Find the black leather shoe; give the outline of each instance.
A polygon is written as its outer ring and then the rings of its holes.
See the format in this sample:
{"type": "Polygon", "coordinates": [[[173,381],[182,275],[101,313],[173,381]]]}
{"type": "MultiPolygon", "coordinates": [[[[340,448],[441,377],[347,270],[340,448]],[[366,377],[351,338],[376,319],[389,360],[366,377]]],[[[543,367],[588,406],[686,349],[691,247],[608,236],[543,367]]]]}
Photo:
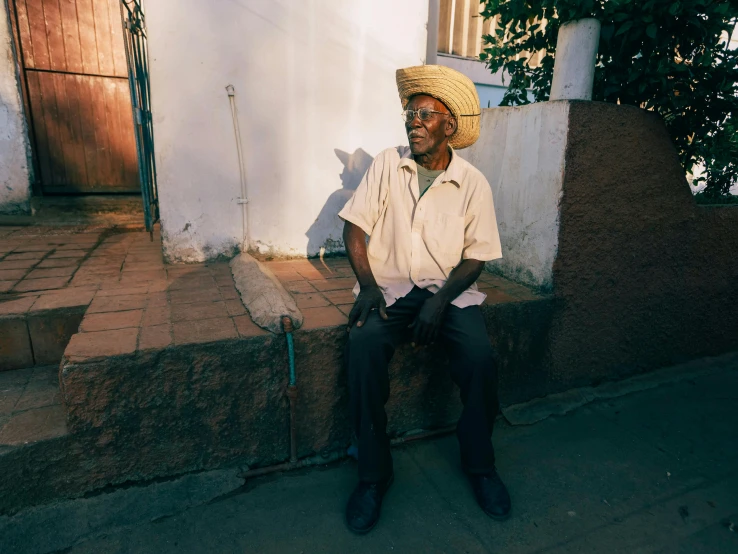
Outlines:
{"type": "Polygon", "coordinates": [[[379,520],[382,502],[384,496],[394,479],[393,473],[385,482],[377,483],[359,482],[349,499],[346,510],[346,523],[350,530],[358,534],[364,534],[370,531],[375,527],[379,520]]]}
{"type": "Polygon", "coordinates": [[[474,494],[479,505],[486,514],[493,519],[500,521],[508,519],[511,509],[511,500],[506,487],[500,478],[496,470],[491,473],[482,475],[477,475],[467,474],[472,486],[474,494]]]}

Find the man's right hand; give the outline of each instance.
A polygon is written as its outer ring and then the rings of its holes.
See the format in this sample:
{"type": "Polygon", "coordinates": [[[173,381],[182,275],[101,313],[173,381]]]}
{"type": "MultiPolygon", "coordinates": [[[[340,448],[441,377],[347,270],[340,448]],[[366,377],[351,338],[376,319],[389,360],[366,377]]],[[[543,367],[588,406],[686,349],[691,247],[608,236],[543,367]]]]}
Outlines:
{"type": "Polygon", "coordinates": [[[362,287],[358,296],[350,312],[348,320],[348,331],[356,323],[357,327],[361,327],[368,317],[372,309],[377,309],[381,318],[388,320],[386,312],[386,303],[381,290],[376,284],[368,287],[362,287]]]}

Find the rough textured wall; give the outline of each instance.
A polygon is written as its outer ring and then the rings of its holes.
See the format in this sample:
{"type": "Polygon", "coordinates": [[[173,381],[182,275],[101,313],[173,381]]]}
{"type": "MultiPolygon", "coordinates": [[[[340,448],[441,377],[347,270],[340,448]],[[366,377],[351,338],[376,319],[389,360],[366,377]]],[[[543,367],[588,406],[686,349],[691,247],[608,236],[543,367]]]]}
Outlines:
{"type": "MultiPolygon", "coordinates": [[[[60,377],[71,435],[0,452],[0,515],[62,497],[73,497],[104,487],[231,465],[258,467],[286,460],[289,454],[289,406],[285,391],[289,375],[285,336],[264,336],[144,351],[129,355],[104,358],[80,364],[62,360],[60,377]]],[[[298,385],[297,412],[298,456],[346,450],[351,438],[346,377],[341,358],[347,334],[344,325],[337,327],[297,331],[294,335],[298,385]]],[[[490,337],[499,355],[500,400],[505,405],[545,394],[545,344],[552,311],[551,298],[528,301],[512,301],[482,307],[490,337]]],[[[442,427],[455,424],[460,411],[458,391],[449,378],[446,356],[440,348],[416,350],[406,344],[398,348],[390,367],[392,394],[387,406],[390,434],[442,427]]]]}
{"type": "Polygon", "coordinates": [[[637,108],[600,103],[575,102],[571,103],[564,189],[560,215],[559,251],[554,267],[554,293],[559,305],[550,333],[551,391],[673,364],[688,359],[738,349],[738,221],[738,207],[698,207],[694,202],[674,148],[659,117],[637,108]]]}
{"type": "Polygon", "coordinates": [[[470,148],[460,151],[461,155],[482,171],[492,188],[502,247],[503,259],[487,263],[488,269],[509,279],[547,291],[551,290],[553,266],[558,246],[559,204],[562,186],[569,106],[569,102],[544,102],[521,107],[501,107],[482,110],[480,139],[470,148]]]}
{"type": "Polygon", "coordinates": [[[30,151],[21,100],[12,36],[5,1],[0,6],[0,208],[0,213],[27,213],[30,209],[30,187],[29,164],[30,151]]]}
{"type": "Polygon", "coordinates": [[[239,171],[232,118],[225,86],[232,84],[235,88],[248,185],[252,247],[263,253],[303,255],[342,249],[341,222],[336,215],[356,187],[372,159],[380,150],[406,142],[394,77],[396,68],[420,64],[425,54],[427,2],[415,0],[405,2],[346,0],[323,0],[304,2],[160,0],[146,3],[151,71],[154,131],[164,250],[168,258],[177,261],[199,261],[222,254],[231,255],[238,249],[242,235],[239,171]]]}

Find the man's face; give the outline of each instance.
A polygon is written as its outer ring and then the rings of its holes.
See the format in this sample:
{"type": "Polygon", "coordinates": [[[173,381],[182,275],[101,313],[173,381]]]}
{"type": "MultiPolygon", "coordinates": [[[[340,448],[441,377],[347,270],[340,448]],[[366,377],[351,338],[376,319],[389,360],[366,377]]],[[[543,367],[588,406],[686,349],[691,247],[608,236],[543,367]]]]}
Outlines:
{"type": "Polygon", "coordinates": [[[416,95],[411,98],[406,107],[407,110],[417,110],[424,108],[450,115],[434,113],[430,119],[422,122],[416,114],[411,122],[406,122],[405,125],[411,151],[413,155],[422,155],[432,152],[436,152],[441,147],[445,147],[445,143],[456,129],[455,121],[444,104],[435,98],[425,95],[416,95]]]}

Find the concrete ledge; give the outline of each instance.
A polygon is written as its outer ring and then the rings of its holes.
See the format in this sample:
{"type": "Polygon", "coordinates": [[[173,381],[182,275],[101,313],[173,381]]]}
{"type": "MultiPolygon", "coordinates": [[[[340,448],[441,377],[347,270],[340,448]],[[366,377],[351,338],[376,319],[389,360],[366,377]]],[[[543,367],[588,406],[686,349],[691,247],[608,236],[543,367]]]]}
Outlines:
{"type": "MultiPolygon", "coordinates": [[[[63,400],[66,405],[70,430],[77,435],[100,430],[107,441],[134,439],[141,446],[150,444],[158,450],[170,449],[171,462],[187,470],[196,469],[199,456],[227,459],[244,456],[248,465],[264,465],[285,459],[288,449],[288,405],[284,395],[288,376],[287,348],[283,336],[265,335],[251,338],[186,345],[90,360],[80,364],[66,359],[62,364],[61,379],[63,400]]],[[[346,334],[344,325],[297,331],[294,335],[298,378],[299,454],[303,456],[345,447],[349,441],[346,384],[341,363],[346,334]]],[[[442,427],[454,422],[460,409],[457,395],[446,371],[447,360],[441,350],[429,349],[417,352],[407,346],[399,348],[391,364],[392,398],[387,406],[392,433],[401,433],[414,429],[442,427]]],[[[551,318],[552,302],[547,299],[511,302],[483,307],[492,338],[500,353],[503,401],[518,401],[542,389],[534,384],[545,371],[541,366],[547,322],[551,318]]]]}
{"type": "MultiPolygon", "coordinates": [[[[267,335],[146,350],[80,362],[63,361],[60,379],[70,435],[0,453],[0,472],[6,477],[0,485],[0,514],[64,497],[72,497],[105,487],[236,465],[259,467],[287,460],[289,453],[289,412],[285,391],[288,379],[287,350],[284,336],[267,335]]],[[[301,458],[344,451],[351,441],[342,353],[346,335],[344,324],[294,332],[298,379],[298,453],[301,458]]],[[[430,349],[416,352],[408,345],[399,348],[390,367],[392,397],[387,407],[390,433],[397,436],[413,430],[441,428],[455,423],[460,409],[458,394],[449,377],[442,351],[430,349]]],[[[500,353],[502,400],[508,403],[542,389],[536,383],[545,372],[540,352],[545,350],[546,320],[552,316],[553,302],[549,298],[516,300],[483,307],[493,342],[500,353]]]]}

